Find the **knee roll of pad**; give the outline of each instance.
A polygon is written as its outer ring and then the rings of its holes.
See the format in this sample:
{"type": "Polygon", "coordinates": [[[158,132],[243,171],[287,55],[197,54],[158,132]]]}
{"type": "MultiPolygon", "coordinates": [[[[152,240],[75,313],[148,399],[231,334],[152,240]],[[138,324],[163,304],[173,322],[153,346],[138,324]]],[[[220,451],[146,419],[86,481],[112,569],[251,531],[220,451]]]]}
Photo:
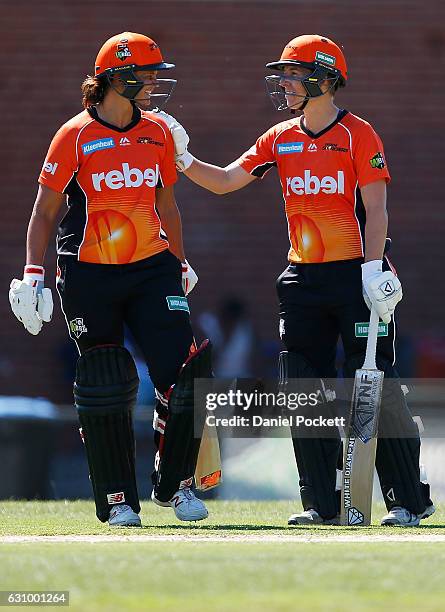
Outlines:
{"type": "Polygon", "coordinates": [[[89,468],[96,506],[96,513],[100,521],[105,522],[113,505],[121,503],[129,504],[136,513],[140,511],[135,472],[135,444],[132,419],[132,411],[135,404],[139,382],[136,368],[133,358],[124,347],[116,346],[92,348],[80,356],[77,364],[74,388],[74,396],[86,449],[89,468]]]}

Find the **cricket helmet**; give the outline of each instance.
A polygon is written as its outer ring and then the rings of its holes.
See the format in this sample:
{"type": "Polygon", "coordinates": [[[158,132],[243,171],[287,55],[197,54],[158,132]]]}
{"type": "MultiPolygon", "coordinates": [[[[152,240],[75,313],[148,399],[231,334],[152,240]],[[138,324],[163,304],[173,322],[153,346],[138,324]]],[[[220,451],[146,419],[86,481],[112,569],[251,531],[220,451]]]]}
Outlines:
{"type": "MultiPolygon", "coordinates": [[[[294,77],[302,83],[306,91],[306,96],[302,97],[303,105],[297,110],[302,110],[310,98],[318,97],[324,94],[320,87],[320,83],[326,80],[330,81],[329,92],[337,83],[341,86],[345,85],[348,77],[346,59],[340,47],[333,41],[323,36],[317,35],[302,35],[291,40],[284,48],[279,60],[266,64],[267,68],[282,72],[286,66],[299,66],[309,69],[310,73],[303,77],[294,77]]],[[[282,75],[278,76],[265,77],[269,93],[275,106],[280,110],[289,108],[286,102],[281,101],[278,106],[279,96],[284,97],[283,88],[280,84],[282,75]]]]}
{"type": "MultiPolygon", "coordinates": [[[[174,64],[165,62],[159,47],[153,39],[141,34],[130,32],[123,32],[112,37],[105,42],[99,51],[95,63],[95,76],[99,77],[105,75],[110,83],[113,75],[117,75],[124,84],[125,88],[121,95],[133,101],[144,85],[135,75],[135,71],[141,70],[152,71],[166,70],[174,68],[174,64]]],[[[170,85],[168,93],[158,94],[153,94],[153,97],[160,96],[166,97],[163,104],[168,100],[176,84],[176,80],[170,79],[157,79],[158,85],[170,85]]]]}

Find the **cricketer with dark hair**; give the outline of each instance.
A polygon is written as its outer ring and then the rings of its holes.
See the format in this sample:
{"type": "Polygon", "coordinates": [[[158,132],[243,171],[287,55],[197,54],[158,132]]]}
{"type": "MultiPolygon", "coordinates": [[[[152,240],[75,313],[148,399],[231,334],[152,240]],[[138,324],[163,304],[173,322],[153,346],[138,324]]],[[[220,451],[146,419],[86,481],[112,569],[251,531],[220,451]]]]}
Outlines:
{"type": "Polygon", "coordinates": [[[162,117],[138,108],[161,107],[168,99],[176,81],[158,78],[158,73],[175,67],[164,61],[158,45],[146,36],[126,31],[107,40],[97,55],[94,77],[88,77],[82,85],[84,111],[67,121],[53,138],[39,178],[40,185],[28,229],[26,266],[22,280],[12,280],[9,297],[13,312],[29,333],[36,335],[51,318],[53,307],[50,288],[44,288],[43,262],[49,239],[61,206],[66,203],[69,207],[59,226],[57,240],[58,265],[57,286],[70,335],[79,351],[74,394],[85,444],[98,519],[113,526],[140,526],[140,506],[135,474],[135,451],[132,416],[138,385],[135,363],[124,345],[124,324],[128,326],[144,357],[158,397],[154,420],[156,454],[152,499],[160,506],[172,507],[179,520],[196,521],[209,515],[203,502],[195,497],[191,487],[199,450],[199,438],[195,438],[193,412],[194,377],[211,377],[210,346],[207,340],[199,349],[195,346],[187,298],[198,279],[185,258],[180,217],[172,188],[177,179],[172,136],[162,117]]]}

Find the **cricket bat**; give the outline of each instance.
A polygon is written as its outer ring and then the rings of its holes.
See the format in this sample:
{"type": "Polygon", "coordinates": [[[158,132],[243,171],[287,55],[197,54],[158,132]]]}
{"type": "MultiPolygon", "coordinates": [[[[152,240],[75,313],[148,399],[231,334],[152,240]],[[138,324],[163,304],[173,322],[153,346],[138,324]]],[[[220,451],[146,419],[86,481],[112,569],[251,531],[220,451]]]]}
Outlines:
{"type": "Polygon", "coordinates": [[[222,473],[220,449],[216,429],[211,433],[205,422],[195,472],[195,485],[197,489],[203,491],[211,489],[219,485],[222,481],[222,473]]]}
{"type": "Polygon", "coordinates": [[[373,307],[371,314],[369,326],[365,360],[362,368],[356,371],[352,399],[349,425],[345,442],[341,497],[341,515],[340,524],[352,526],[369,526],[371,521],[371,509],[379,413],[382,394],[384,373],[376,369],[376,349],[378,332],[379,316],[373,307]]]}

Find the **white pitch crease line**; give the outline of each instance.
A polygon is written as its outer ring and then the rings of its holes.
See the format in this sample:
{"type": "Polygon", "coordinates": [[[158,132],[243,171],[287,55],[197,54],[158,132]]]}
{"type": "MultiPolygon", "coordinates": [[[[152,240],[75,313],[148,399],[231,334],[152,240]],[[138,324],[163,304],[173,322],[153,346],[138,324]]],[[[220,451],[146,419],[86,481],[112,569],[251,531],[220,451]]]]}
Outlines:
{"type": "Polygon", "coordinates": [[[46,535],[36,536],[16,536],[12,535],[0,537],[0,544],[23,543],[69,543],[73,542],[86,543],[95,543],[126,542],[136,543],[159,542],[206,542],[217,543],[232,542],[239,543],[243,542],[262,543],[276,543],[280,542],[297,544],[306,543],[400,543],[408,542],[431,543],[445,542],[445,535],[440,534],[386,535],[359,535],[329,535],[325,536],[303,535],[237,535],[214,536],[200,535],[123,535],[62,535],[50,536],[46,535]]]}

